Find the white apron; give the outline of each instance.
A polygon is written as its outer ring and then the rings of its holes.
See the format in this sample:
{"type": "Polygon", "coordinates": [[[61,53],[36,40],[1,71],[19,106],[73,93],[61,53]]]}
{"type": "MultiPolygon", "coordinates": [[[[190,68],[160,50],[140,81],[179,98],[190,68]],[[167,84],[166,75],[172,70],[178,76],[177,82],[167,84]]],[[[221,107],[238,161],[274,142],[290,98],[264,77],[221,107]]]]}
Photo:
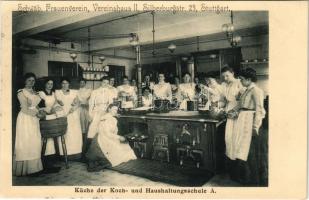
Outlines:
{"type": "MultiPolygon", "coordinates": [[[[21,111],[18,115],[17,120],[16,129],[15,152],[15,160],[18,161],[36,160],[41,158],[41,148],[42,146],[40,129],[39,124],[39,120],[36,116],[32,116],[28,114],[26,114],[21,111]]],[[[31,93],[24,89],[20,92],[22,92],[26,98],[29,105],[28,105],[30,109],[34,109],[38,105],[41,100],[39,96],[31,93]]]]}
{"type": "MultiPolygon", "coordinates": [[[[72,155],[81,153],[82,151],[82,135],[80,121],[80,114],[79,109],[75,110],[72,114],[68,114],[74,100],[77,96],[77,91],[75,90],[70,90],[69,94],[65,95],[62,91],[63,90],[59,90],[57,91],[56,92],[56,96],[57,100],[61,100],[63,102],[64,106],[62,106],[65,114],[67,115],[67,119],[68,125],[66,133],[64,136],[66,144],[67,152],[68,155],[72,155]]],[[[60,149],[60,154],[63,155],[62,147],[58,149],[60,149]]],[[[59,137],[59,146],[61,147],[61,141],[59,137]]]]}
{"type": "Polygon", "coordinates": [[[236,159],[240,159],[244,161],[247,161],[248,156],[250,148],[252,136],[252,130],[254,115],[255,111],[241,111],[238,116],[237,121],[234,127],[235,138],[233,146],[233,157],[236,159]]]}
{"type": "Polygon", "coordinates": [[[109,88],[98,88],[92,92],[89,102],[89,114],[92,120],[89,127],[88,131],[87,138],[94,138],[94,137],[98,132],[99,125],[100,121],[102,115],[105,114],[108,107],[113,101],[111,91],[109,88]]]}
{"type": "Polygon", "coordinates": [[[78,98],[80,102],[80,121],[81,125],[82,133],[87,133],[90,119],[89,118],[89,101],[88,103],[91,94],[91,90],[86,88],[80,88],[78,92],[78,98]]]}
{"type": "MultiPolygon", "coordinates": [[[[40,90],[39,95],[45,102],[45,109],[43,109],[47,112],[50,112],[54,105],[56,100],[54,95],[56,94],[52,93],[52,95],[46,95],[42,90],[41,92],[40,90]]],[[[52,138],[48,138],[47,141],[45,155],[52,155],[56,153],[55,150],[54,144],[54,140],[52,138]]]]}
{"type": "MultiPolygon", "coordinates": [[[[237,98],[240,94],[241,91],[243,87],[241,85],[240,81],[236,79],[233,83],[227,84],[223,84],[222,87],[222,91],[225,98],[227,102],[226,104],[225,111],[227,112],[236,107],[238,103],[237,98]]],[[[234,138],[235,138],[234,134],[235,134],[233,130],[237,120],[235,119],[227,119],[225,131],[225,133],[226,155],[232,160],[236,160],[233,154],[234,150],[234,138]]]]}
{"type": "MultiPolygon", "coordinates": [[[[235,157],[233,156],[234,148],[234,137],[235,139],[234,132],[234,128],[236,124],[237,120],[238,119],[227,119],[226,123],[225,134],[226,153],[226,154],[231,160],[235,160],[235,157]]],[[[227,107],[231,109],[235,107],[237,105],[237,101],[233,102],[228,102],[227,107]]]]}

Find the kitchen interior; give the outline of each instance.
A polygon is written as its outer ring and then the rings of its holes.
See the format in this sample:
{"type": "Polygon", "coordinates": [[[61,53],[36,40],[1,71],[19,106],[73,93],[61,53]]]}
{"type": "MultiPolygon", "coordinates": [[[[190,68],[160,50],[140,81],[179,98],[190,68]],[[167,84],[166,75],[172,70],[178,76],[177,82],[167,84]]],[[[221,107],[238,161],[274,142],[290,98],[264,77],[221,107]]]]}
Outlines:
{"type": "MultiPolygon", "coordinates": [[[[95,90],[101,86],[101,78],[107,75],[114,77],[116,86],[121,85],[123,76],[128,76],[129,80],[135,80],[139,90],[146,74],[150,76],[151,80],[156,81],[160,73],[164,73],[167,81],[176,76],[181,77],[185,73],[190,73],[192,82],[198,76],[203,83],[202,77],[216,77],[219,83],[223,82],[221,70],[227,66],[232,67],[236,74],[245,68],[254,68],[258,80],[256,84],[265,94],[264,106],[268,105],[269,55],[269,32],[268,11],[234,11],[217,14],[210,12],[201,13],[163,12],[100,12],[88,13],[52,12],[48,13],[40,12],[13,12],[12,86],[14,95],[22,83],[18,81],[27,71],[36,74],[38,85],[42,84],[46,77],[51,77],[55,80],[56,88],[60,88],[60,78],[64,76],[71,78],[70,87],[78,90],[80,77],[86,79],[88,88],[95,90]]],[[[156,166],[162,173],[162,165],[167,172],[180,168],[184,169],[172,175],[149,174],[149,168],[154,167],[153,163],[141,162],[135,165],[142,166],[140,170],[130,169],[125,174],[123,169],[105,170],[99,173],[88,173],[80,163],[69,163],[71,168],[62,170],[57,174],[49,174],[45,176],[33,178],[16,178],[17,184],[46,184],[119,185],[123,184],[146,185],[181,185],[206,186],[241,186],[230,180],[225,173],[226,164],[224,160],[225,149],[224,138],[225,120],[210,116],[205,117],[201,114],[194,114],[178,113],[166,111],[161,113],[133,113],[120,114],[118,125],[120,135],[133,134],[132,145],[141,160],[156,160],[156,166]],[[190,144],[180,144],[177,134],[185,130],[190,132],[193,138],[188,138],[190,144]],[[180,157],[190,151],[195,159],[188,162],[180,157]],[[135,135],[143,135],[142,139],[134,140],[135,135]],[[139,175],[144,169],[146,176],[139,175]],[[183,175],[183,179],[175,178],[183,175]]],[[[19,107],[17,97],[12,95],[13,104],[12,109],[13,120],[12,127],[14,140],[14,130],[19,107]]],[[[268,118],[265,116],[263,123],[267,125],[268,118]]],[[[268,128],[263,128],[264,132],[268,132],[268,128]]]]}

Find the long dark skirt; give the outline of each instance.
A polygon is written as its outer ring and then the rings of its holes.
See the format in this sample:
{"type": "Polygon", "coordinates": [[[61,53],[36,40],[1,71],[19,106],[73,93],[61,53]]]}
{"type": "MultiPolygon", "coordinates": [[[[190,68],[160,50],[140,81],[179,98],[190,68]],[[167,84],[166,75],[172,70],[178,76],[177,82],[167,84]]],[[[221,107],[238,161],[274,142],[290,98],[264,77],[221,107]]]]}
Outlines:
{"type": "Polygon", "coordinates": [[[251,141],[249,153],[247,161],[239,160],[240,159],[232,160],[228,159],[227,165],[227,169],[231,177],[231,179],[241,183],[241,184],[249,186],[268,186],[268,130],[262,129],[261,128],[259,136],[253,136],[251,141]]]}
{"type": "Polygon", "coordinates": [[[112,166],[108,159],[106,158],[101,149],[98,142],[98,133],[92,140],[89,146],[85,155],[86,161],[88,166],[87,167],[87,171],[92,172],[100,171],[104,169],[105,168],[110,167],[112,166]]]}

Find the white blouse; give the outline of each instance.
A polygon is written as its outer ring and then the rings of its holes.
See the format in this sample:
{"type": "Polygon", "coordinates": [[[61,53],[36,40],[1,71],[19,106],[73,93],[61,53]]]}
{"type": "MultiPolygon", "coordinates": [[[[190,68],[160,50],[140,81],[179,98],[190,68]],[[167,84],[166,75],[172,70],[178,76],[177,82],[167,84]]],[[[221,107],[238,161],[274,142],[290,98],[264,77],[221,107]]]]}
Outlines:
{"type": "Polygon", "coordinates": [[[159,99],[166,99],[170,101],[172,100],[172,94],[171,85],[168,83],[160,83],[153,86],[154,93],[154,96],[159,99]]]}
{"type": "Polygon", "coordinates": [[[51,109],[55,106],[56,102],[56,99],[55,94],[53,91],[51,95],[46,95],[45,92],[41,91],[39,93],[40,98],[44,100],[45,102],[45,106],[44,110],[48,113],[50,113],[51,109]]]}
{"type": "Polygon", "coordinates": [[[246,109],[255,110],[254,120],[253,125],[253,129],[254,129],[258,130],[262,123],[262,120],[265,116],[264,101],[264,97],[263,90],[262,90],[259,88],[253,83],[244,91],[245,92],[241,95],[239,103],[236,109],[242,109],[242,108],[246,109]]]}
{"type": "Polygon", "coordinates": [[[236,106],[237,106],[237,103],[240,96],[243,92],[245,88],[242,85],[239,79],[235,79],[229,83],[224,82],[223,84],[222,82],[222,92],[224,97],[226,101],[226,111],[228,111],[232,109],[236,106]]]}
{"type": "Polygon", "coordinates": [[[112,99],[117,99],[118,97],[118,91],[115,87],[111,86],[110,87],[110,88],[112,99]]]}
{"type": "Polygon", "coordinates": [[[196,84],[194,83],[183,83],[179,85],[179,91],[183,99],[190,100],[188,99],[193,100],[195,96],[195,88],[196,84]]]}
{"type": "Polygon", "coordinates": [[[137,98],[137,97],[134,87],[129,85],[122,85],[117,87],[118,93],[123,93],[123,92],[127,94],[129,96],[133,97],[135,101],[137,98]]]}
{"type": "Polygon", "coordinates": [[[150,93],[148,97],[142,96],[142,102],[144,107],[151,107],[152,105],[153,98],[151,94],[150,93]]]}
{"type": "Polygon", "coordinates": [[[97,111],[103,111],[105,112],[107,108],[113,101],[111,91],[109,87],[104,88],[100,87],[92,92],[92,93],[89,100],[89,114],[92,118],[97,111]]]}
{"type": "Polygon", "coordinates": [[[81,104],[88,104],[89,99],[92,91],[90,90],[92,89],[84,88],[80,88],[78,91],[78,95],[77,95],[79,100],[81,104]]]}

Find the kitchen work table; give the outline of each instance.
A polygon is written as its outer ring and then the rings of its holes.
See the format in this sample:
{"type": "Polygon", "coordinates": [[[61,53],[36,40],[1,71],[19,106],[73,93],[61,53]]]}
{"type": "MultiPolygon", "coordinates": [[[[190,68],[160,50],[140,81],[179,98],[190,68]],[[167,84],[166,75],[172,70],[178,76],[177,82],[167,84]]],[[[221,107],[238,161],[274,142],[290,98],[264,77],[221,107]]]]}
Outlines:
{"type": "Polygon", "coordinates": [[[225,145],[224,141],[225,119],[217,119],[201,114],[197,111],[172,111],[168,113],[156,113],[130,114],[128,113],[119,115],[118,122],[119,134],[127,137],[130,142],[131,147],[136,150],[137,156],[147,159],[152,159],[157,160],[160,162],[169,162],[178,165],[185,165],[208,170],[212,172],[217,173],[224,169],[224,161],[225,145]]]}

